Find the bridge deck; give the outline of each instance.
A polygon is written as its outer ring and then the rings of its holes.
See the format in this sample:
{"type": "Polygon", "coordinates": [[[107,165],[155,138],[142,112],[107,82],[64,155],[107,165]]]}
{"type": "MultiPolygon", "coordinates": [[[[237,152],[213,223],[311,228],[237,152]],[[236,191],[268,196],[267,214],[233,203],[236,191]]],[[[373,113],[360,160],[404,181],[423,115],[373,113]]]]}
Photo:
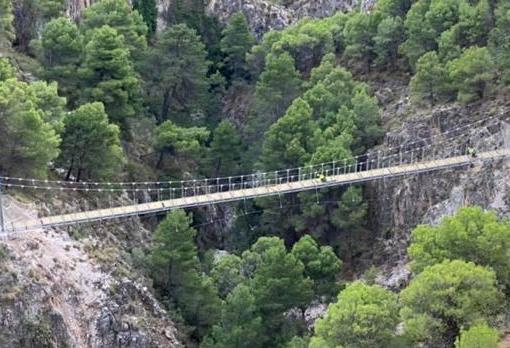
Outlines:
{"type": "MultiPolygon", "coordinates": [[[[426,161],[358,172],[328,176],[325,182],[316,179],[264,186],[254,188],[238,189],[225,192],[219,192],[156,202],[131,205],[113,208],[95,210],[41,218],[37,220],[14,223],[7,226],[10,231],[17,231],[41,227],[50,227],[74,224],[84,222],[95,221],[167,211],[174,209],[235,201],[251,198],[278,195],[292,192],[296,192],[373,180],[380,178],[392,177],[431,171],[461,166],[473,161],[472,157],[463,155],[444,159],[426,161]]],[[[503,157],[510,156],[510,149],[501,149],[481,153],[477,156],[476,161],[483,161],[503,157]]]]}

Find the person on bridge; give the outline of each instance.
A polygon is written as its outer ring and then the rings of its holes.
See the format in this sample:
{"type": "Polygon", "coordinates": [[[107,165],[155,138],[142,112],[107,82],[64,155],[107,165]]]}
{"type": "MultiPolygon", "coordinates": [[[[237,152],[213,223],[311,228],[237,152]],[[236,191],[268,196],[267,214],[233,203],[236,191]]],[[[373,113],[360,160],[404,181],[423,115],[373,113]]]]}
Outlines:
{"type": "Polygon", "coordinates": [[[477,156],[477,153],[475,148],[471,147],[468,147],[467,151],[468,155],[469,155],[474,158],[478,157],[477,156]]]}
{"type": "Polygon", "coordinates": [[[323,172],[322,172],[318,174],[318,179],[322,182],[326,182],[326,177],[323,172]]]}

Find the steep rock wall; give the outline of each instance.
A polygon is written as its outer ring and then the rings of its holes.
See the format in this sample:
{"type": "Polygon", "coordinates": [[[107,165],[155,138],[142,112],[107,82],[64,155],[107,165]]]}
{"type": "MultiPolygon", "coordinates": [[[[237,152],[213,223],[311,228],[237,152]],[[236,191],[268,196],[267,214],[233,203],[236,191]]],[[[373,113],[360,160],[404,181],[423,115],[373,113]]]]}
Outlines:
{"type": "Polygon", "coordinates": [[[305,17],[320,18],[330,16],[337,11],[349,11],[359,6],[364,10],[369,11],[373,6],[376,0],[295,0],[286,5],[279,5],[267,0],[210,0],[207,9],[209,14],[217,17],[221,22],[226,23],[231,16],[238,12],[244,13],[249,23],[250,27],[255,34],[259,38],[266,32],[270,30],[279,30],[305,17]]]}
{"type": "MultiPolygon", "coordinates": [[[[406,250],[409,243],[410,232],[419,224],[438,224],[444,216],[453,215],[459,208],[470,205],[478,205],[486,209],[496,210],[501,216],[510,216],[510,158],[483,164],[475,161],[472,166],[373,182],[367,185],[367,195],[370,202],[370,219],[375,238],[378,242],[373,251],[373,257],[388,268],[388,278],[380,282],[386,285],[397,288],[402,286],[409,274],[405,266],[407,261],[406,250]]],[[[510,103],[504,102],[504,97],[465,106],[456,104],[428,109],[417,108],[410,100],[406,86],[377,86],[378,96],[384,107],[383,120],[388,131],[381,149],[422,141],[425,144],[434,144],[449,138],[440,134],[480,121],[476,127],[468,127],[458,132],[464,134],[452,142],[463,145],[468,141],[477,146],[510,145],[510,103]],[[433,141],[426,140],[435,135],[433,141]]],[[[449,149],[441,149],[446,155],[449,149]]]]}
{"type": "MultiPolygon", "coordinates": [[[[118,255],[121,251],[113,248],[123,244],[116,240],[124,230],[125,235],[135,239],[141,234],[129,232],[130,226],[118,227],[106,226],[109,234],[101,233],[102,228],[78,227],[83,238],[79,241],[71,239],[65,231],[50,231],[36,230],[8,237],[0,243],[0,347],[10,348],[39,347],[99,347],[103,348],[124,347],[134,348],[157,347],[182,348],[175,325],[145,285],[139,283],[144,279],[130,271],[129,265],[124,261],[126,257],[118,255]]],[[[14,199],[6,198],[5,207],[8,221],[31,218],[38,215],[34,204],[22,204],[14,199]]],[[[140,240],[130,241],[125,237],[126,243],[140,244],[140,240]]]]}

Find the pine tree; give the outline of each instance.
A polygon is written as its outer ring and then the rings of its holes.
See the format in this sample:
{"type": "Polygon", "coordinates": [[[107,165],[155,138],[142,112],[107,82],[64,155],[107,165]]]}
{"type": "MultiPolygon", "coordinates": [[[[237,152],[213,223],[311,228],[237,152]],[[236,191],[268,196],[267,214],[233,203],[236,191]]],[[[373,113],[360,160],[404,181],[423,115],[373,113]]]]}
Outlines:
{"type": "Polygon", "coordinates": [[[473,326],[468,329],[462,331],[460,335],[457,339],[455,343],[455,348],[498,348],[499,346],[500,335],[497,329],[492,328],[488,326],[484,323],[480,323],[473,326]]]}
{"type": "Polygon", "coordinates": [[[7,58],[0,58],[0,81],[5,81],[8,79],[15,78],[15,71],[13,66],[12,66],[7,58]]]}
{"type": "Polygon", "coordinates": [[[494,72],[494,65],[493,60],[487,48],[481,48],[474,46],[465,50],[460,57],[448,63],[447,65],[452,84],[458,92],[457,99],[462,102],[469,102],[474,100],[481,99],[485,96],[487,87],[492,79],[494,72]]]}
{"type": "Polygon", "coordinates": [[[261,75],[256,85],[255,96],[256,100],[255,105],[256,118],[250,122],[250,134],[254,137],[260,137],[278,118],[282,116],[295,98],[299,95],[301,83],[300,76],[294,65],[294,59],[287,53],[270,53],[266,58],[265,68],[261,75]]]}
{"type": "Polygon", "coordinates": [[[103,103],[110,120],[124,128],[127,127],[127,119],[136,115],[136,111],[139,107],[138,103],[139,83],[129,56],[129,51],[122,36],[114,29],[108,26],[104,26],[89,33],[91,37],[85,48],[85,53],[82,67],[80,71],[83,86],[81,100],[85,102],[98,101],[103,103]]]}
{"type": "Polygon", "coordinates": [[[275,346],[278,341],[285,338],[290,339],[292,332],[284,330],[283,325],[286,319],[284,313],[293,308],[304,308],[311,300],[313,294],[312,289],[312,281],[304,275],[304,265],[291,253],[287,252],[282,240],[275,238],[261,238],[252,247],[250,252],[243,254],[243,258],[248,264],[252,263],[254,267],[253,275],[250,283],[255,299],[255,303],[260,309],[266,331],[266,337],[270,339],[267,346],[275,346]]]}
{"type": "Polygon", "coordinates": [[[242,145],[241,138],[231,122],[223,120],[213,132],[213,138],[209,150],[208,160],[210,168],[209,172],[213,178],[222,176],[235,175],[239,172],[240,168],[242,145]]]}
{"type": "Polygon", "coordinates": [[[416,65],[416,73],[411,82],[411,91],[415,99],[427,101],[433,106],[439,101],[448,100],[451,95],[450,79],[447,70],[440,61],[439,58],[435,52],[430,52],[423,55],[418,61],[416,65]]]}
{"type": "Polygon", "coordinates": [[[41,41],[41,54],[39,58],[44,68],[42,75],[45,79],[57,81],[59,85],[59,90],[61,94],[67,97],[69,106],[73,107],[76,103],[78,97],[79,83],[79,78],[76,73],[81,60],[83,47],[83,39],[76,25],[69,19],[62,17],[51,21],[43,29],[41,41]]]}
{"type": "Polygon", "coordinates": [[[170,27],[161,34],[154,48],[149,54],[145,66],[144,72],[147,83],[149,99],[152,111],[160,123],[170,119],[180,125],[191,125],[204,120],[209,98],[210,81],[207,76],[208,69],[210,64],[207,60],[205,47],[196,32],[182,24],[170,27]]]}
{"type": "Polygon", "coordinates": [[[431,346],[435,346],[447,344],[452,346],[462,327],[468,327],[481,321],[485,321],[495,317],[501,311],[504,301],[502,295],[497,286],[495,273],[491,269],[459,260],[447,261],[442,262],[426,268],[412,280],[408,287],[401,292],[400,296],[403,306],[401,313],[406,333],[417,344],[424,343],[431,346]]]}
{"type": "Polygon", "coordinates": [[[174,160],[177,160],[177,166],[183,173],[187,170],[179,160],[185,157],[189,160],[194,160],[198,163],[205,151],[205,143],[209,136],[209,131],[203,127],[190,127],[188,128],[180,127],[170,121],[166,121],[156,128],[154,138],[154,148],[159,154],[159,159],[156,167],[160,169],[166,157],[170,157],[174,160]]]}
{"type": "Polygon", "coordinates": [[[501,1],[495,12],[496,20],[496,26],[490,33],[489,47],[495,63],[502,76],[503,82],[508,85],[510,84],[510,4],[501,1]]]}
{"type": "Polygon", "coordinates": [[[308,104],[302,99],[298,97],[289,108],[286,114],[275,123],[265,134],[260,161],[261,167],[268,171],[284,168],[295,167],[306,164],[310,159],[316,144],[316,137],[319,131],[317,125],[312,119],[312,110],[308,104]]]}
{"type": "Polygon", "coordinates": [[[397,296],[391,292],[377,285],[371,286],[358,282],[354,282],[346,287],[338,296],[338,301],[329,306],[327,314],[324,318],[317,320],[315,327],[315,334],[309,347],[369,347],[380,348],[391,347],[395,329],[399,321],[397,296]]]}
{"type": "Polygon", "coordinates": [[[255,38],[251,33],[245,17],[242,13],[237,13],[232,16],[228,24],[222,33],[223,37],[221,40],[221,51],[225,56],[224,63],[227,76],[233,79],[248,79],[248,68],[246,62],[246,55],[255,43],[255,38]]]}
{"type": "Polygon", "coordinates": [[[70,180],[72,175],[74,181],[87,180],[97,180],[110,178],[120,172],[123,161],[123,156],[122,149],[120,145],[119,128],[115,125],[109,123],[103,104],[99,102],[85,104],[67,115],[64,121],[64,131],[62,135],[61,154],[57,162],[67,170],[66,180],[70,180]]]}
{"type": "Polygon", "coordinates": [[[133,9],[137,10],[142,17],[147,27],[149,38],[155,34],[157,27],[157,9],[155,0],[133,0],[133,9]]]}
{"type": "Polygon", "coordinates": [[[208,331],[212,324],[217,322],[220,302],[215,289],[211,280],[200,272],[200,265],[194,240],[196,236],[196,230],[191,226],[192,216],[187,214],[182,210],[174,210],[167,215],[166,219],[161,222],[154,235],[154,246],[151,254],[152,266],[151,274],[157,289],[161,295],[172,299],[181,311],[185,320],[196,328],[196,337],[203,337],[208,331]]]}
{"type": "Polygon", "coordinates": [[[60,139],[52,125],[44,120],[46,110],[41,110],[38,106],[39,101],[28,84],[20,82],[13,78],[0,82],[0,108],[2,112],[0,119],[0,171],[3,175],[16,176],[28,176],[45,177],[49,162],[55,159],[58,155],[58,147],[60,139]]]}
{"type": "Polygon", "coordinates": [[[104,0],[95,3],[84,11],[81,20],[80,28],[84,31],[87,40],[91,40],[94,35],[94,31],[104,26],[108,26],[116,30],[117,33],[123,37],[124,43],[129,50],[130,57],[134,62],[138,62],[141,58],[147,46],[146,38],[147,32],[147,27],[144,22],[142,17],[137,11],[133,11],[129,2],[122,0],[104,0]]]}
{"type": "Polygon", "coordinates": [[[6,47],[10,47],[11,43],[14,38],[14,31],[13,22],[14,18],[12,4],[12,0],[0,0],[0,48],[6,47]]]}
{"type": "Polygon", "coordinates": [[[380,16],[377,12],[371,15],[369,14],[359,12],[352,15],[346,24],[343,33],[346,45],[344,55],[350,60],[357,63],[363,63],[365,71],[369,71],[375,59],[374,40],[380,20],[380,16]]]}
{"type": "Polygon", "coordinates": [[[377,27],[377,33],[373,39],[374,43],[374,51],[376,55],[375,61],[376,65],[381,66],[389,65],[389,66],[393,67],[397,64],[398,56],[398,49],[403,40],[403,23],[401,17],[389,17],[382,20],[377,27]]]}
{"type": "Polygon", "coordinates": [[[468,207],[459,210],[454,216],[445,218],[438,226],[421,225],[412,231],[412,242],[408,250],[412,270],[416,273],[422,272],[424,268],[448,259],[458,259],[473,262],[477,264],[490,267],[496,272],[499,282],[509,289],[510,284],[510,261],[506,256],[507,251],[510,247],[510,225],[507,221],[500,219],[492,212],[485,212],[479,207],[468,207]],[[456,248],[450,248],[453,244],[456,248]]]}
{"type": "Polygon", "coordinates": [[[331,247],[327,246],[319,247],[315,241],[311,236],[307,235],[299,240],[292,248],[292,254],[304,264],[304,275],[309,278],[314,282],[314,295],[318,298],[325,296],[336,296],[339,289],[336,279],[341,267],[342,262],[338,258],[333,251],[331,247]]]}
{"type": "Polygon", "coordinates": [[[201,344],[201,348],[260,348],[265,347],[265,341],[262,319],[255,303],[255,299],[249,287],[241,284],[236,287],[228,296],[222,308],[221,317],[219,324],[213,327],[211,335],[201,344]]]}

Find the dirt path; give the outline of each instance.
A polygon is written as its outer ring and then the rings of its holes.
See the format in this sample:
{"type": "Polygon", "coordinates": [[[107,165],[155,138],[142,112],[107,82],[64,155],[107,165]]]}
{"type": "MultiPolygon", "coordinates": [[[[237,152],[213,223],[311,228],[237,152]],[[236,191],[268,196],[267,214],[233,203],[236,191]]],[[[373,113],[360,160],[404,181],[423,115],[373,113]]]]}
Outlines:
{"type": "MultiPolygon", "coordinates": [[[[10,250],[16,257],[14,263],[19,272],[32,272],[39,283],[45,286],[48,290],[49,303],[54,310],[61,314],[70,336],[73,340],[73,347],[91,347],[96,333],[96,326],[98,309],[103,299],[107,297],[106,290],[111,280],[109,276],[101,271],[97,265],[88,257],[79,244],[69,238],[68,234],[39,230],[9,236],[3,240],[10,250]]],[[[5,214],[8,221],[14,221],[33,218],[37,216],[35,208],[31,205],[22,204],[9,198],[4,198],[6,205],[5,214]]]]}

